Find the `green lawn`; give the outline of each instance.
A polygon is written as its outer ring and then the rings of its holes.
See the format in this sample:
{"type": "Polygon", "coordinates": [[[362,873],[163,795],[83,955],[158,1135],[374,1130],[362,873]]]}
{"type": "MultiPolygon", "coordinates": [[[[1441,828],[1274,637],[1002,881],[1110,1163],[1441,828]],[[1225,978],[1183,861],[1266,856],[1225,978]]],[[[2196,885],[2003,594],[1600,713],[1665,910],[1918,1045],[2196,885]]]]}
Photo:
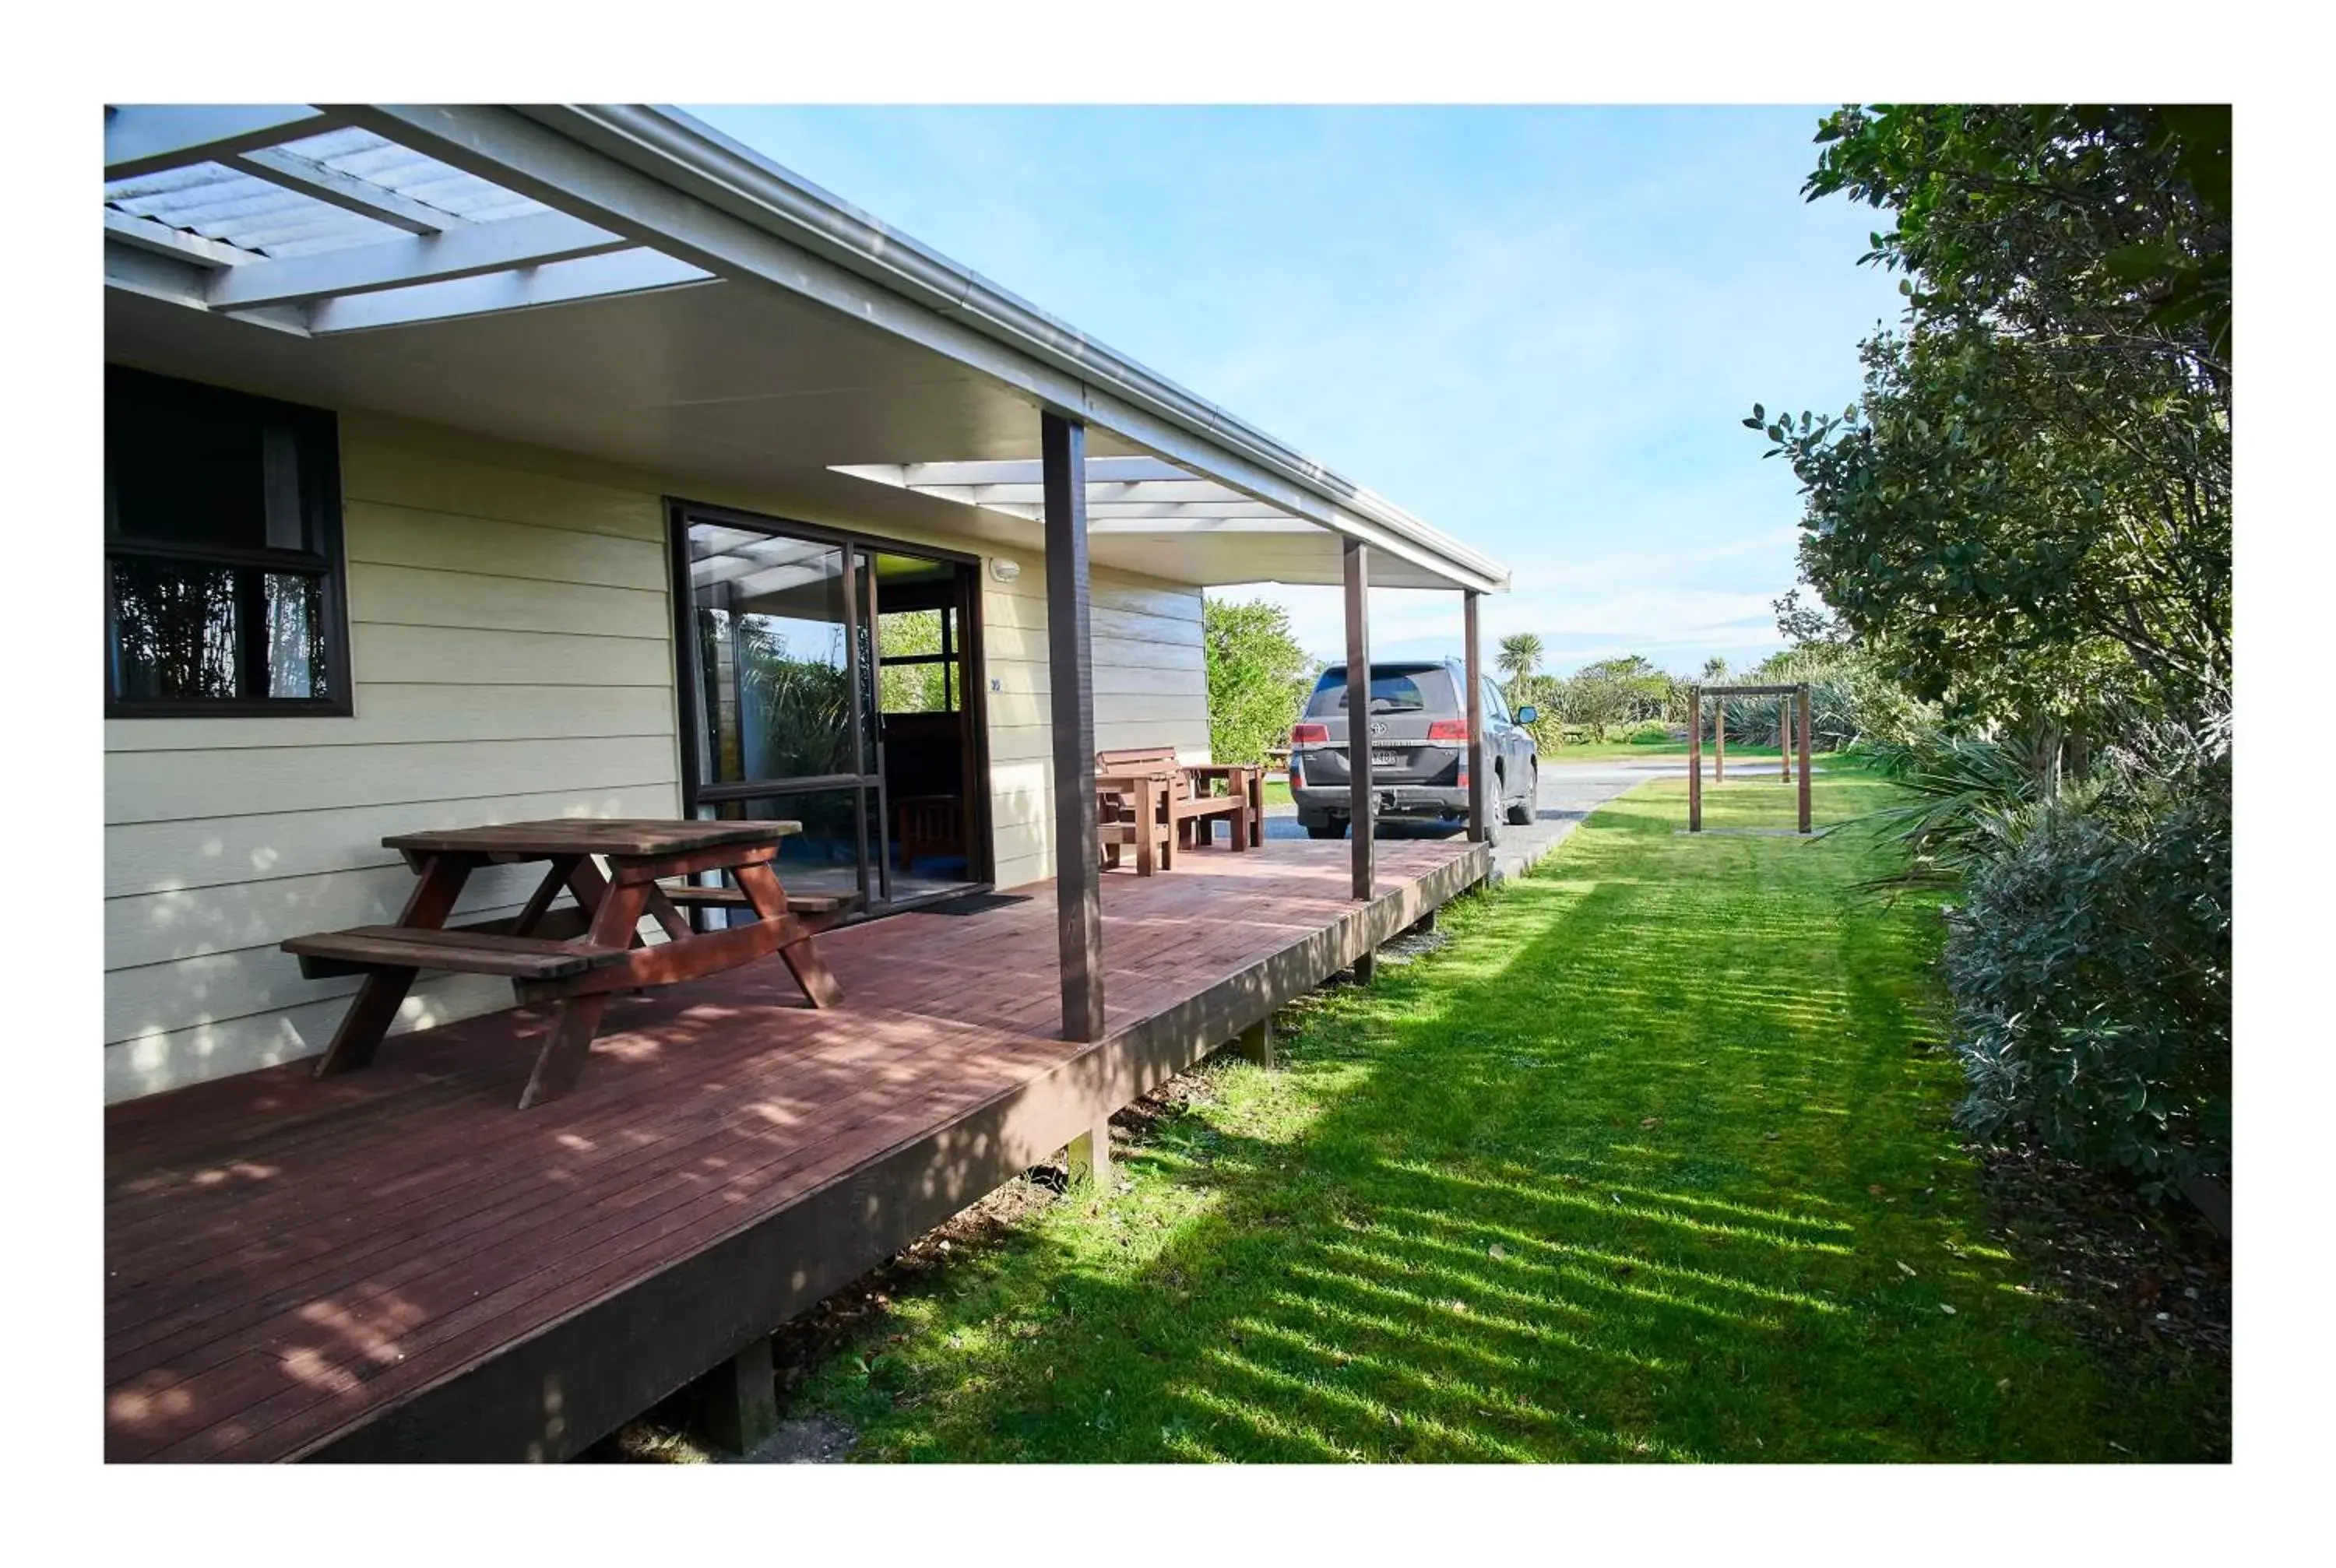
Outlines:
{"type": "MultiPolygon", "coordinates": [[[[1852,896],[1874,848],[1861,838],[1682,837],[1684,780],[1661,780],[1601,811],[1531,878],[1446,911],[1447,946],[1297,1009],[1276,1073],[1229,1062],[1205,1069],[1202,1097],[1122,1156],[1123,1191],[1072,1194],[903,1292],[800,1388],[790,1414],[829,1413],[860,1431],[859,1458],[959,1460],[2105,1460],[2226,1456],[2215,1389],[2120,1372],[2074,1333],[2075,1312],[2004,1246],[1948,1121],[1960,1076],[1932,1041],[1925,964],[1938,924],[1933,906],[1852,896]]],[[[1791,792],[1750,779],[1706,792],[1712,825],[1784,825],[1791,792]]],[[[1878,804],[1888,785],[1845,776],[1816,784],[1821,822],[1878,804]]]]}
{"type": "MultiPolygon", "coordinates": [[[[1544,765],[1572,762],[1601,762],[1642,758],[1683,759],[1689,754],[1686,743],[1638,744],[1611,741],[1565,745],[1543,750],[1539,756],[1544,765]]],[[[1767,760],[1773,773],[1780,756],[1777,748],[1730,744],[1726,755],[1732,765],[1737,758],[1767,760]]],[[[1702,750],[1708,770],[1713,750],[1708,737],[1702,750]]]]}

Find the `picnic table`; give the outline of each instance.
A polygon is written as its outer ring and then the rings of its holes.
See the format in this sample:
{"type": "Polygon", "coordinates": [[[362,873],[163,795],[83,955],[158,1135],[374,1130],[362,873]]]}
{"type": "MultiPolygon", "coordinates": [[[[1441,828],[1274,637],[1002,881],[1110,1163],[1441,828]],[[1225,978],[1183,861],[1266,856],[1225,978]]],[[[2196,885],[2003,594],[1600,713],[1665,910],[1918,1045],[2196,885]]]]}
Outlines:
{"type": "Polygon", "coordinates": [[[1099,812],[1099,833],[1105,869],[1115,869],[1120,865],[1122,845],[1134,845],[1137,875],[1149,877],[1158,869],[1173,869],[1176,836],[1164,809],[1171,785],[1167,773],[1102,773],[1095,778],[1099,812]]]}
{"type": "Polygon", "coordinates": [[[778,952],[813,1008],[833,1007],[842,993],[813,943],[815,930],[852,903],[846,895],[788,896],[773,864],[783,839],[802,830],[798,823],[571,818],[392,835],[381,842],[402,854],[419,880],[396,923],[298,937],[282,943],[309,978],[359,974],[363,983],[315,1071],[321,1077],[369,1065],[420,969],[492,974],[511,979],[519,1001],[557,1004],[520,1108],[559,1096],[574,1086],[610,993],[702,978],[778,952]],[[486,865],[549,862],[548,871],[519,915],[507,921],[447,930],[446,920],[472,872],[486,865]],[[752,911],[753,920],[700,932],[681,911],[682,906],[719,906],[752,911]],[[735,888],[659,881],[726,872],[735,888]],[[644,917],[655,920],[669,940],[651,946],[638,930],[644,917]],[[576,910],[552,910],[561,891],[573,893],[576,910]],[[581,935],[561,940],[561,914],[581,935]]]}
{"type": "MultiPolygon", "coordinates": [[[[1165,781],[1165,792],[1158,809],[1173,830],[1176,844],[1198,848],[1212,844],[1215,817],[1231,819],[1231,848],[1241,852],[1262,844],[1263,814],[1261,769],[1247,765],[1192,764],[1181,761],[1173,745],[1105,750],[1097,754],[1097,774],[1118,780],[1140,774],[1165,781]]],[[[1124,795],[1117,812],[1126,811],[1124,795]]]]}

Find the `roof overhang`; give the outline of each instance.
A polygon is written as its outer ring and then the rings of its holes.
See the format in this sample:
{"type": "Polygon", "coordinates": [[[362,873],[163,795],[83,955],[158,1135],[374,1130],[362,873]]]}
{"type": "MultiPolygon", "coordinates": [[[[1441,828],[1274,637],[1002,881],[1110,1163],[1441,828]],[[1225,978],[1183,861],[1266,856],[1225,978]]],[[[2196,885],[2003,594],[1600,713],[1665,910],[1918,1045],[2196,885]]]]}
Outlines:
{"type": "Polygon", "coordinates": [[[1036,547],[1039,406],[1089,425],[1089,502],[1095,560],[1187,582],[1336,582],[1342,540],[1372,545],[1374,583],[1502,591],[1509,574],[1494,561],[676,111],[646,106],[287,106],[109,108],[105,261],[109,357],[294,396],[426,419],[665,472],[681,487],[721,484],[833,520],[906,526],[1036,547]]]}

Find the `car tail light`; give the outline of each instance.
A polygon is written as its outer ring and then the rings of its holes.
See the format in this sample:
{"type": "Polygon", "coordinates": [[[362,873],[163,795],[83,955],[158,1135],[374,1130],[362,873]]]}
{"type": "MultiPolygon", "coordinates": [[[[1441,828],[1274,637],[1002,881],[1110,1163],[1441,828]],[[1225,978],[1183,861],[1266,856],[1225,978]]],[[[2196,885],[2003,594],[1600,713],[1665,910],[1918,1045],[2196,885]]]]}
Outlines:
{"type": "Polygon", "coordinates": [[[1315,723],[1299,723],[1293,726],[1290,735],[1293,745],[1327,743],[1329,739],[1327,725],[1315,723]]]}
{"type": "Polygon", "coordinates": [[[1437,719],[1430,723],[1426,738],[1432,742],[1454,742],[1465,743],[1469,738],[1468,724],[1465,719],[1437,719]]]}
{"type": "Polygon", "coordinates": [[[1457,782],[1457,787],[1464,789],[1468,787],[1470,780],[1467,768],[1464,765],[1458,770],[1457,782]]]}
{"type": "Polygon", "coordinates": [[[1287,784],[1293,789],[1304,787],[1299,756],[1294,751],[1290,758],[1285,773],[1287,784]]]}

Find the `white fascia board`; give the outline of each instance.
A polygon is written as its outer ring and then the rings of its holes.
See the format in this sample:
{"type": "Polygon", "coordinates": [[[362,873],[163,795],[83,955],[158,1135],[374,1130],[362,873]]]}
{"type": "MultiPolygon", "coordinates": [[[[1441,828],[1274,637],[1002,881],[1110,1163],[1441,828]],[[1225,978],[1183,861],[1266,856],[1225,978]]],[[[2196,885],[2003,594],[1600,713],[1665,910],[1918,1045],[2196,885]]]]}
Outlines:
{"type": "MultiPolygon", "coordinates": [[[[109,237],[104,243],[102,270],[105,286],[201,311],[209,308],[205,296],[214,271],[199,264],[131,247],[109,237]]],[[[268,307],[241,316],[238,319],[297,336],[307,336],[305,314],[296,307],[268,307]]]]}
{"type": "Polygon", "coordinates": [[[498,107],[346,105],[333,111],[401,144],[730,279],[784,288],[968,367],[1038,404],[1112,430],[1200,477],[1213,478],[1260,502],[1385,550],[1463,589],[1502,592],[1509,584],[1505,570],[1160,379],[1106,352],[810,188],[785,180],[766,163],[741,156],[703,128],[673,112],[605,106],[516,110],[498,107]]]}

